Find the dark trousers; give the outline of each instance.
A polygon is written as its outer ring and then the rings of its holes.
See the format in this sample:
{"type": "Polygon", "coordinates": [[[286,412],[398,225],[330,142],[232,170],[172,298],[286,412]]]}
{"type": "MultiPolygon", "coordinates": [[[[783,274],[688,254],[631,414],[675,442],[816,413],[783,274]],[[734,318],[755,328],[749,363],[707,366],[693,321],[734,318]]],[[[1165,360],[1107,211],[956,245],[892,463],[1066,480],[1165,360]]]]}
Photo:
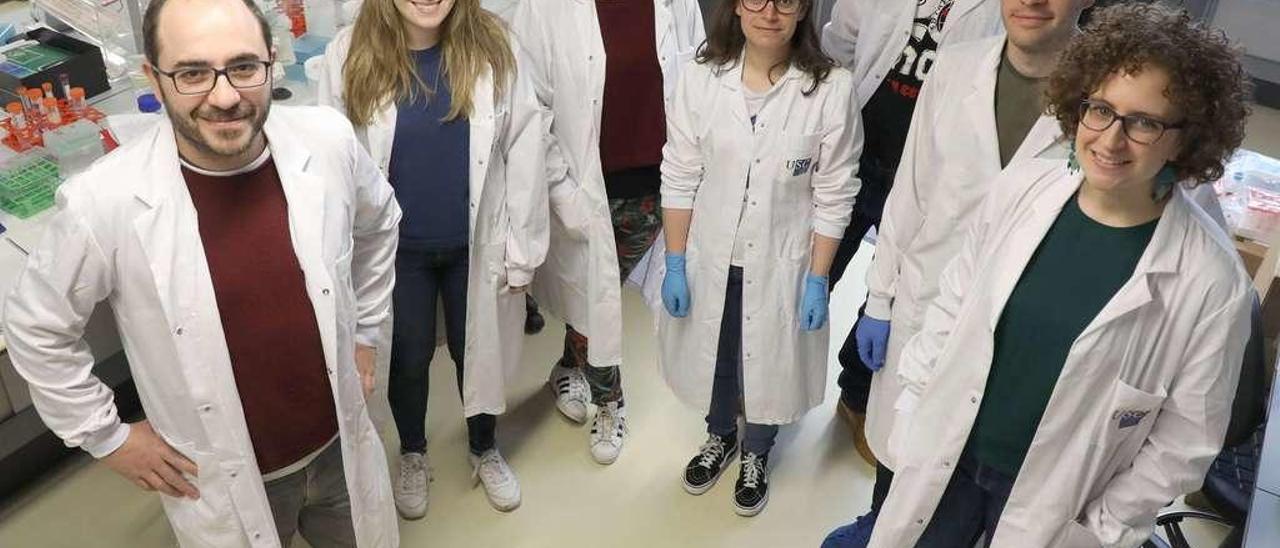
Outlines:
{"type": "MultiPolygon", "coordinates": [[[[726,295],[719,337],[717,357],[709,412],[705,418],[708,432],[724,438],[737,438],[737,421],[743,400],[742,392],[741,343],[743,271],[740,267],[730,267],[726,295]]],[[[755,424],[747,422],[742,445],[743,452],[766,456],[774,444],[778,430],[778,425],[755,424]]]]}
{"type": "Polygon", "coordinates": [[[917,544],[917,548],[971,548],[985,532],[986,538],[984,545],[989,547],[1015,479],[967,457],[962,457],[938,505],[930,522],[917,544]]]}
{"type": "MultiPolygon", "coordinates": [[[[884,168],[873,158],[865,158],[860,161],[859,176],[862,184],[850,224],[847,228],[838,247],[829,276],[829,284],[832,289],[842,277],[847,266],[860,247],[863,239],[872,226],[879,230],[885,202],[891,188],[896,168],[884,168]]],[[[869,396],[872,373],[860,360],[855,336],[857,325],[864,315],[865,304],[858,310],[858,318],[848,334],[838,354],[841,370],[837,382],[841,390],[841,401],[857,413],[865,413],[869,396]]]]}
{"type": "MultiPolygon", "coordinates": [[[[443,298],[447,347],[455,366],[458,389],[461,394],[464,363],[468,270],[468,250],[463,248],[440,251],[425,251],[399,248],[395,266],[397,279],[393,292],[394,318],[388,396],[390,405],[401,440],[401,452],[424,453],[427,445],[425,429],[429,383],[428,366],[435,351],[437,298],[443,298]]],[[[478,455],[494,447],[496,419],[493,415],[481,414],[467,418],[470,451],[478,455]]]]}
{"type": "MultiPolygon", "coordinates": [[[[624,282],[653,243],[661,226],[660,199],[656,193],[633,198],[609,198],[609,204],[620,273],[620,284],[624,282]]],[[[572,326],[566,326],[564,349],[560,363],[563,367],[581,367],[590,388],[593,404],[603,405],[609,402],[617,402],[620,407],[624,403],[620,370],[617,364],[602,366],[587,363],[588,338],[575,330],[572,326]]],[[[652,177],[660,177],[655,168],[652,177]]],[[[606,185],[612,177],[606,174],[606,185]]]]}

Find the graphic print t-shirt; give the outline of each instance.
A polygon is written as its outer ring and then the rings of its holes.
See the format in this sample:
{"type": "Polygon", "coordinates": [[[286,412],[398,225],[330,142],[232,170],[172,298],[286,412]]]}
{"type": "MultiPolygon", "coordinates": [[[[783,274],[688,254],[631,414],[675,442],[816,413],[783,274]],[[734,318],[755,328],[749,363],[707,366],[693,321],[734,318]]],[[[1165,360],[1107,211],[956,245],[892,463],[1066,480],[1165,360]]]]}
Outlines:
{"type": "Polygon", "coordinates": [[[861,112],[866,133],[863,154],[874,158],[883,166],[896,166],[900,159],[914,108],[923,83],[932,69],[942,31],[954,0],[917,0],[917,9],[911,36],[897,62],[887,74],[861,112]]]}

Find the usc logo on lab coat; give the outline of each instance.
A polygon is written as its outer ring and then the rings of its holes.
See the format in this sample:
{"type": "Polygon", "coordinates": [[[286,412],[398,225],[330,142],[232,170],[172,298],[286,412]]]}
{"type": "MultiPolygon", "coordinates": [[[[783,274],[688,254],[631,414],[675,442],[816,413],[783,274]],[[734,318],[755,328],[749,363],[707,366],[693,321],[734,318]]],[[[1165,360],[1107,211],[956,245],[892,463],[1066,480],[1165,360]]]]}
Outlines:
{"type": "Polygon", "coordinates": [[[1118,429],[1125,429],[1137,425],[1143,418],[1149,414],[1149,410],[1120,410],[1113,413],[1112,420],[1119,421],[1118,429]]]}
{"type": "Polygon", "coordinates": [[[802,159],[796,159],[787,161],[785,166],[787,170],[791,172],[791,176],[795,177],[808,173],[813,166],[811,158],[804,158],[802,159]]]}

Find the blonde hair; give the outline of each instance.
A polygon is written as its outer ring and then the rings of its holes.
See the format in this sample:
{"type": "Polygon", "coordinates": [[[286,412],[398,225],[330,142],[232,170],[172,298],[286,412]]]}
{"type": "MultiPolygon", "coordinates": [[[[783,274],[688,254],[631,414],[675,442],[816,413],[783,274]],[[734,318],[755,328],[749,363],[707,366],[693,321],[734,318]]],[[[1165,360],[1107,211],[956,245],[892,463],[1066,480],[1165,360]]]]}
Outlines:
{"type": "MultiPolygon", "coordinates": [[[[365,0],[355,23],[348,56],[343,67],[343,97],[348,117],[355,125],[366,126],[386,103],[412,100],[419,93],[432,93],[417,70],[411,56],[404,22],[393,0],[365,0]]],[[[450,86],[451,107],[444,121],[471,116],[475,85],[486,69],[491,70],[495,102],[502,96],[517,68],[504,23],[496,16],[481,8],[478,0],[454,0],[454,5],[441,27],[442,71],[450,86]]]]}

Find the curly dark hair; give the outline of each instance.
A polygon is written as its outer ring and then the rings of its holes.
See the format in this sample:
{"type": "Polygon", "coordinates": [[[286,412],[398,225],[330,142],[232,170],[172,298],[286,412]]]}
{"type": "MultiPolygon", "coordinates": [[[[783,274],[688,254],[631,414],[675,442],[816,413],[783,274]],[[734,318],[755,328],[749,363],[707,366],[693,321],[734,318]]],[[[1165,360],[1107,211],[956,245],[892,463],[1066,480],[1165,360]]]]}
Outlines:
{"type": "Polygon", "coordinates": [[[1080,102],[1116,73],[1135,73],[1148,66],[1158,66],[1167,71],[1171,81],[1165,95],[1186,115],[1178,158],[1170,162],[1180,180],[1190,180],[1197,184],[1217,180],[1224,172],[1224,162],[1242,142],[1249,109],[1246,102],[1251,93],[1251,84],[1241,65],[1239,50],[1232,46],[1224,33],[1192,20],[1185,11],[1151,3],[1123,3],[1097,10],[1082,34],[1075,38],[1063,54],[1050,80],[1046,95],[1047,109],[1056,116],[1065,135],[1074,139],[1080,119],[1080,102]]]}
{"type": "MultiPolygon", "coordinates": [[[[747,41],[741,27],[740,19],[734,11],[739,0],[720,0],[715,7],[711,18],[707,40],[699,50],[696,59],[699,64],[711,63],[720,67],[732,67],[738,60],[747,41]]],[[[838,64],[822,51],[818,34],[808,18],[812,14],[813,0],[803,0],[799,14],[805,17],[797,23],[791,42],[792,46],[790,56],[783,64],[792,63],[811,77],[811,85],[801,93],[806,96],[810,96],[838,64]]]]}

